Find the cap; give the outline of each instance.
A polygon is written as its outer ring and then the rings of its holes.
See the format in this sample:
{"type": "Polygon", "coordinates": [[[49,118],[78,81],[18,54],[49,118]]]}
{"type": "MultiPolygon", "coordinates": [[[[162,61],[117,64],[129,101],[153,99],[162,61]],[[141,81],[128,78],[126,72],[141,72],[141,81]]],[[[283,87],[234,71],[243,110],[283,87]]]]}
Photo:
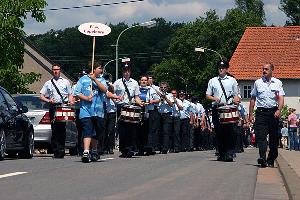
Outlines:
{"type": "Polygon", "coordinates": [[[229,64],[227,60],[228,59],[223,58],[223,59],[219,61],[218,66],[218,68],[229,68],[229,64]]]}
{"type": "Polygon", "coordinates": [[[185,95],[185,92],[182,90],[180,90],[179,93],[179,95],[185,95]]]}
{"type": "Polygon", "coordinates": [[[126,62],[125,64],[124,62],[124,65],[122,67],[123,70],[131,69],[131,68],[130,64],[126,62]]]}

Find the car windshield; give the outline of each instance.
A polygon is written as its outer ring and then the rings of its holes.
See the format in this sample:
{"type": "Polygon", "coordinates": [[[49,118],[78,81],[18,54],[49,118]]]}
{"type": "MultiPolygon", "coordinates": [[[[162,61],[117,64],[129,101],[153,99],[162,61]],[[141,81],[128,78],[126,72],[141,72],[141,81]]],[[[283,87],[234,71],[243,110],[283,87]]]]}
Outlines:
{"type": "Polygon", "coordinates": [[[29,110],[40,109],[49,109],[49,104],[45,102],[42,102],[39,98],[38,96],[15,96],[14,98],[16,101],[24,106],[26,106],[29,110]]]}

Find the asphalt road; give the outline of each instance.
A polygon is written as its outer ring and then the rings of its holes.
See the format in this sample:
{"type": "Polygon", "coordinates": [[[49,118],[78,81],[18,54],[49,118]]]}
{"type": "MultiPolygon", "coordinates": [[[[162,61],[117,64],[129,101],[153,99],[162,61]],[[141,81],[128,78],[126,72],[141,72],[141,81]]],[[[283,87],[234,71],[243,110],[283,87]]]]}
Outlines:
{"type": "Polygon", "coordinates": [[[137,157],[129,159],[123,158],[119,158],[118,155],[108,156],[103,156],[101,161],[87,164],[81,162],[80,157],[72,157],[66,156],[65,159],[52,159],[50,155],[38,155],[31,160],[13,159],[7,159],[0,162],[0,200],[94,200],[170,200],[190,200],[195,199],[216,200],[221,199],[252,200],[254,196],[258,167],[256,165],[257,149],[247,149],[245,153],[239,154],[235,162],[228,163],[215,161],[214,151],[191,152],[143,157],[137,157]]]}

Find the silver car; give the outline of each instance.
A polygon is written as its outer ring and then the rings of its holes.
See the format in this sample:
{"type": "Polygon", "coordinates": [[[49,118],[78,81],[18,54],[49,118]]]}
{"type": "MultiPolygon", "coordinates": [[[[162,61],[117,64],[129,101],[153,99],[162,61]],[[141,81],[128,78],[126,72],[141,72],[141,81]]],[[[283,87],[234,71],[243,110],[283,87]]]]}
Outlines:
{"type": "MultiPolygon", "coordinates": [[[[32,122],[34,129],[34,143],[36,148],[47,149],[47,153],[52,153],[51,148],[51,137],[52,133],[49,112],[49,104],[41,101],[40,102],[39,95],[33,94],[18,94],[13,96],[17,103],[24,106],[28,107],[28,112],[24,114],[26,114],[32,122]]],[[[68,150],[70,154],[77,154],[76,150],[77,146],[77,136],[78,134],[75,122],[67,122],[66,127],[66,141],[65,145],[68,150]]]]}

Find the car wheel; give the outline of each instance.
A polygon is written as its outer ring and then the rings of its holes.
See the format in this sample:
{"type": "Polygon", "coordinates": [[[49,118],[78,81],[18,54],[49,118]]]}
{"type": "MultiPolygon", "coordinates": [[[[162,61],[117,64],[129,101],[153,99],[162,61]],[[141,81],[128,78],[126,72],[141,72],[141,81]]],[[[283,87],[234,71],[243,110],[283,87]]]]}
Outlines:
{"type": "Polygon", "coordinates": [[[24,146],[25,144],[24,149],[24,150],[20,152],[19,153],[20,158],[29,159],[33,157],[34,149],[34,134],[33,130],[29,130],[31,131],[28,133],[26,140],[25,138],[24,146]]]}
{"type": "Polygon", "coordinates": [[[0,160],[3,160],[5,156],[6,146],[6,142],[5,133],[1,128],[0,133],[0,160]]]}

